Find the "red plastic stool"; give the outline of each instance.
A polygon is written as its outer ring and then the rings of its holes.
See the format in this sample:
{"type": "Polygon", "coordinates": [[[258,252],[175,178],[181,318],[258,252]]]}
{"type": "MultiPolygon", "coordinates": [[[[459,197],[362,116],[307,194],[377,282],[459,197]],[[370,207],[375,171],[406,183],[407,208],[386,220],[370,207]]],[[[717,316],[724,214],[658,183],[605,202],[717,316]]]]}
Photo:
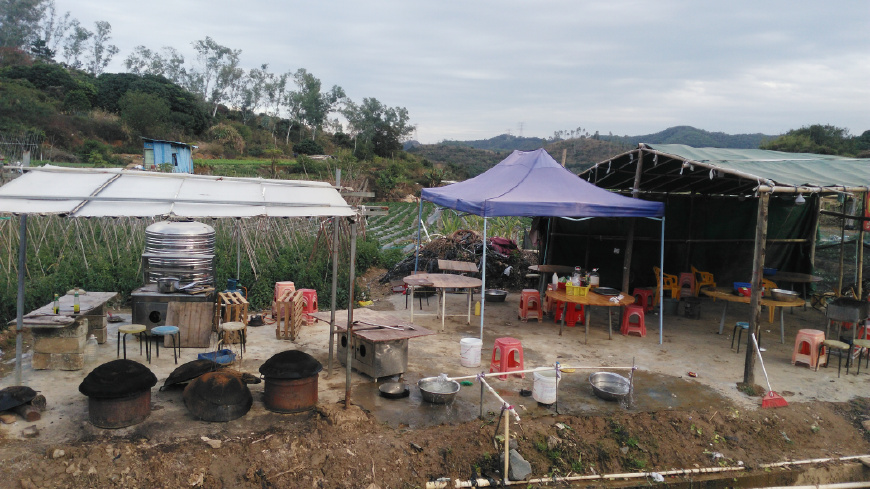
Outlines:
{"type": "Polygon", "coordinates": [[[678,282],[680,289],[681,293],[681,297],[686,296],[695,296],[695,279],[693,273],[680,273],[678,282]],[[684,292],[685,287],[689,289],[688,291],[684,292]]]}
{"type": "Polygon", "coordinates": [[[649,312],[653,309],[654,305],[652,302],[656,291],[652,288],[635,288],[633,294],[635,298],[637,304],[643,306],[645,312],[649,312]]]}
{"type": "MultiPolygon", "coordinates": [[[[520,340],[509,337],[503,337],[495,339],[489,372],[499,372],[508,373],[514,371],[520,371],[524,370],[524,364],[523,349],[520,340]]],[[[507,375],[498,376],[502,380],[507,379],[507,375]]],[[[521,378],[525,377],[524,373],[519,373],[521,378]]]]}
{"type": "Polygon", "coordinates": [[[305,319],[307,325],[311,325],[317,321],[311,314],[318,312],[318,303],[316,290],[312,289],[298,289],[303,295],[303,312],[305,319]]]}
{"type": "Polygon", "coordinates": [[[627,335],[631,333],[637,333],[642,337],[646,337],[646,332],[644,316],[644,307],[636,304],[632,304],[624,307],[622,319],[621,330],[621,335],[627,335]],[[636,317],[637,321],[632,323],[631,319],[632,317],[636,317]]]}
{"type": "MultiPolygon", "coordinates": [[[[582,324],[585,323],[585,313],[584,306],[579,304],[569,303],[567,314],[565,318],[566,325],[570,327],[574,327],[578,321],[582,324]]],[[[561,321],[564,303],[561,301],[556,301],[554,319],[555,323],[561,321]]]]}
{"type": "Polygon", "coordinates": [[[822,345],[825,339],[825,334],[822,330],[808,329],[800,329],[797,334],[794,349],[790,363],[794,364],[797,362],[808,364],[812,368],[816,368],[818,363],[819,350],[819,346],[822,345]]]}
{"type": "Polygon", "coordinates": [[[538,321],[543,322],[543,312],[541,306],[540,294],[538,290],[534,289],[522,289],[518,313],[518,317],[523,321],[527,321],[529,313],[533,313],[537,314],[538,321]]]}

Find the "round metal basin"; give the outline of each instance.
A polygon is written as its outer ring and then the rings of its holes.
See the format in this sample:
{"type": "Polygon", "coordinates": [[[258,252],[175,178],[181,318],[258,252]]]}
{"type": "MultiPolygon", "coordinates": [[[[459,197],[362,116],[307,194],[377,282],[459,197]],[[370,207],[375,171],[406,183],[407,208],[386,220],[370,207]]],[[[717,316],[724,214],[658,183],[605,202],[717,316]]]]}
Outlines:
{"type": "Polygon", "coordinates": [[[507,295],[507,291],[498,289],[487,289],[485,293],[485,298],[486,302],[504,302],[507,295]]]}
{"type": "Polygon", "coordinates": [[[619,401],[628,395],[630,390],[630,383],[628,379],[620,375],[609,372],[597,372],[590,375],[589,381],[596,396],[607,401],[619,401]]]}
{"type": "Polygon", "coordinates": [[[442,380],[437,377],[427,377],[417,382],[420,389],[422,398],[424,401],[436,404],[446,404],[452,402],[460,389],[460,384],[452,380],[442,380]]]}

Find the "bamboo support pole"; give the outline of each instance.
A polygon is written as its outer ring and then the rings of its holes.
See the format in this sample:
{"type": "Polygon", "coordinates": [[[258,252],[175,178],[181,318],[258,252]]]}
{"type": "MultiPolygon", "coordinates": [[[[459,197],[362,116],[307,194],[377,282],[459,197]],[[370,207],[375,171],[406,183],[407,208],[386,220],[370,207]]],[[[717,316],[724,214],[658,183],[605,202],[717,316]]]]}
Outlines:
{"type": "MultiPolygon", "coordinates": [[[[503,482],[508,482],[509,466],[509,443],[510,439],[509,434],[510,417],[509,416],[508,409],[504,409],[504,422],[505,426],[504,437],[504,451],[503,482]]],[[[513,411],[512,407],[510,410],[513,411]]]]}
{"type": "MultiPolygon", "coordinates": [[[[637,368],[633,366],[628,366],[624,367],[620,366],[615,367],[603,366],[560,366],[559,368],[562,373],[570,373],[571,370],[587,370],[591,369],[608,370],[634,370],[637,368]]],[[[508,372],[496,372],[480,374],[484,377],[502,376],[508,374],[531,373],[538,371],[549,371],[554,370],[554,367],[539,367],[532,369],[520,370],[508,372]]],[[[447,379],[456,381],[474,379],[478,378],[480,375],[469,375],[471,376],[449,377],[447,379]]]]}

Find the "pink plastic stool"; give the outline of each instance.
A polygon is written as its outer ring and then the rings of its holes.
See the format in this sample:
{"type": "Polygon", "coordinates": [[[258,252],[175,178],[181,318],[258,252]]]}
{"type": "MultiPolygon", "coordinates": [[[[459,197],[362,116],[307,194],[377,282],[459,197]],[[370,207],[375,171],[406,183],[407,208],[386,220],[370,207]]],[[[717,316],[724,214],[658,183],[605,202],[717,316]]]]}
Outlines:
{"type": "Polygon", "coordinates": [[[539,322],[543,322],[543,312],[541,306],[540,294],[538,290],[534,289],[522,289],[518,313],[518,317],[523,321],[527,321],[529,313],[535,313],[539,322]]]}
{"type": "Polygon", "coordinates": [[[811,368],[816,368],[818,362],[819,350],[819,346],[822,345],[825,339],[825,334],[822,330],[806,329],[802,329],[797,332],[794,350],[792,356],[791,363],[794,364],[797,362],[808,364],[811,368]]]}
{"type": "Polygon", "coordinates": [[[631,333],[637,333],[642,337],[646,337],[646,332],[644,316],[644,307],[636,304],[632,304],[624,307],[622,319],[621,330],[621,335],[627,335],[631,333]],[[630,321],[634,317],[638,318],[636,322],[630,321]]]}
{"type": "Polygon", "coordinates": [[[318,321],[311,314],[318,312],[318,303],[316,290],[312,289],[298,289],[303,295],[303,313],[305,316],[306,324],[310,325],[318,321]]]}
{"type": "MultiPolygon", "coordinates": [[[[520,340],[509,337],[503,337],[495,339],[489,372],[502,372],[506,374],[513,371],[520,371],[524,370],[524,364],[523,349],[520,340]]],[[[507,380],[507,375],[498,376],[502,380],[507,380]]],[[[525,377],[524,373],[519,373],[521,378],[525,377]]]]}
{"type": "Polygon", "coordinates": [[[652,302],[656,291],[652,288],[635,288],[633,294],[635,298],[637,304],[641,305],[646,313],[653,309],[654,305],[652,302]]]}
{"type": "Polygon", "coordinates": [[[680,273],[679,278],[678,285],[679,283],[681,297],[688,296],[695,296],[695,279],[693,273],[680,273]],[[685,287],[690,290],[684,292],[685,287]]]}
{"type": "Polygon", "coordinates": [[[284,281],[280,282],[275,282],[275,288],[273,297],[272,310],[272,316],[274,319],[277,315],[277,307],[276,303],[282,295],[286,290],[295,291],[295,287],[294,282],[290,281],[284,281]]]}

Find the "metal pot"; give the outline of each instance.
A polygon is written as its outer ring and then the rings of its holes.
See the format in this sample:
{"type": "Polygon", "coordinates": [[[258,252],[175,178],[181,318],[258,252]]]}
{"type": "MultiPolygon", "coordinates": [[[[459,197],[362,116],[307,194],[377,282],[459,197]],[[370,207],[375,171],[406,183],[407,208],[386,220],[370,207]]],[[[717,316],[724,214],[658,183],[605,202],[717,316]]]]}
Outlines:
{"type": "Polygon", "coordinates": [[[630,383],[628,379],[620,375],[609,372],[597,372],[590,375],[589,380],[595,395],[602,399],[610,401],[619,401],[628,395],[630,391],[630,383]]]}
{"type": "Polygon", "coordinates": [[[436,377],[429,377],[418,380],[418,386],[421,392],[422,399],[427,402],[438,404],[444,404],[451,403],[460,389],[460,384],[453,380],[443,380],[436,377]]]}
{"type": "Polygon", "coordinates": [[[789,290],[779,289],[774,288],[770,290],[771,296],[773,300],[791,302],[801,300],[798,292],[789,290]]]}
{"type": "Polygon", "coordinates": [[[158,292],[166,294],[173,293],[177,291],[179,286],[179,279],[172,277],[165,277],[157,279],[157,284],[158,292]]]}
{"type": "Polygon", "coordinates": [[[504,290],[496,289],[487,289],[485,292],[485,298],[486,302],[504,302],[508,293],[504,290]]]}
{"type": "Polygon", "coordinates": [[[387,382],[379,386],[379,391],[381,396],[390,399],[397,399],[407,397],[409,394],[409,390],[406,384],[399,382],[387,382]]]}

